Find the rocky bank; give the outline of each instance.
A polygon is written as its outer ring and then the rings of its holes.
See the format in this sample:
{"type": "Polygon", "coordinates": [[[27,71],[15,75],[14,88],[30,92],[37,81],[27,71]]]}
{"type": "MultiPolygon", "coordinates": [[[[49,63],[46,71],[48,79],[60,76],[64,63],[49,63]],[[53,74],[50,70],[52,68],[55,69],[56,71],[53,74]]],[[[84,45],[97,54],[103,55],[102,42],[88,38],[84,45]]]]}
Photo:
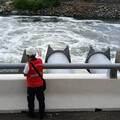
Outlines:
{"type": "Polygon", "coordinates": [[[64,16],[71,17],[88,18],[92,19],[95,18],[111,18],[120,19],[120,0],[62,0],[61,5],[57,7],[51,8],[41,9],[35,12],[34,11],[26,10],[19,10],[15,8],[14,8],[12,0],[0,0],[0,14],[3,15],[34,15],[51,16],[64,16]]]}

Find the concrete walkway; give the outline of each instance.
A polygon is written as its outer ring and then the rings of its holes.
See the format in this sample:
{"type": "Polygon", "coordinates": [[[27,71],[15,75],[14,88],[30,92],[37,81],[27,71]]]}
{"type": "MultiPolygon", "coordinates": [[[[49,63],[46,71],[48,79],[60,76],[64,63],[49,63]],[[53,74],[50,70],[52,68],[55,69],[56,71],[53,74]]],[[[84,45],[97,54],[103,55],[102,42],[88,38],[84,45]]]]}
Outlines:
{"type": "MultiPolygon", "coordinates": [[[[45,118],[45,120],[120,120],[120,111],[117,111],[113,112],[47,112],[45,118]]],[[[24,114],[26,113],[22,113],[10,114],[11,113],[7,114],[3,113],[5,114],[0,114],[0,120],[31,120],[33,119],[29,118],[24,114]]],[[[35,118],[33,120],[39,120],[39,116],[38,113],[35,113],[35,118]]]]}

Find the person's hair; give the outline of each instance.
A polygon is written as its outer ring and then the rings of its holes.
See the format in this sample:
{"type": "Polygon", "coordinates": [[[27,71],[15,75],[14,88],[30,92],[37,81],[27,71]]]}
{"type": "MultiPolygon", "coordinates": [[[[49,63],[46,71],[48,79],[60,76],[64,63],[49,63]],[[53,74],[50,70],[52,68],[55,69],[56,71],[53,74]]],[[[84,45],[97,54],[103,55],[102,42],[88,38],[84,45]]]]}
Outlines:
{"type": "Polygon", "coordinates": [[[33,57],[34,59],[36,55],[30,55],[32,56],[28,56],[33,59],[33,57]]]}

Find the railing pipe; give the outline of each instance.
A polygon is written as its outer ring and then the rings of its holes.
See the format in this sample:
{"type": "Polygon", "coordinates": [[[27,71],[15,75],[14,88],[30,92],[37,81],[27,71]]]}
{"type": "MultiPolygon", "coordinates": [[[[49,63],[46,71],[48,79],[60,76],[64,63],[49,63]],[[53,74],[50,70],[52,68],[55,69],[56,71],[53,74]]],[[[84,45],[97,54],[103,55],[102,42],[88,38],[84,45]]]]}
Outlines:
{"type": "Polygon", "coordinates": [[[94,69],[119,69],[120,68],[120,64],[92,64],[86,63],[80,64],[82,63],[75,64],[77,63],[73,63],[71,64],[43,64],[43,67],[47,69],[69,69],[67,68],[72,69],[85,69],[89,68],[94,69]]]}
{"type": "MultiPolygon", "coordinates": [[[[82,63],[77,63],[63,64],[55,64],[43,63],[43,68],[46,69],[120,69],[120,63],[112,64],[96,64],[82,63]]],[[[25,65],[25,63],[0,63],[0,69],[23,69],[25,65]]]]}

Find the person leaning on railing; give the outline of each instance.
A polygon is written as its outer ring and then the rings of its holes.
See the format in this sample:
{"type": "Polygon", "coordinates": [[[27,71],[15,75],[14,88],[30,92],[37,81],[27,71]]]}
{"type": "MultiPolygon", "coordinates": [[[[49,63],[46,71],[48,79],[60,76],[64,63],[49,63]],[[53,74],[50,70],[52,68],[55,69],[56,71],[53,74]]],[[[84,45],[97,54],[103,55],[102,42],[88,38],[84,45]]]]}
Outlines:
{"type": "MultiPolygon", "coordinates": [[[[27,115],[28,116],[31,118],[32,118],[36,117],[34,115],[34,104],[35,96],[36,96],[39,103],[39,109],[40,119],[44,119],[45,109],[45,104],[44,100],[45,102],[44,92],[42,88],[43,86],[43,81],[37,73],[36,71],[30,63],[31,62],[32,63],[41,75],[43,78],[43,70],[42,59],[40,58],[36,58],[36,51],[34,47],[30,47],[26,49],[26,54],[28,57],[30,61],[26,64],[23,72],[24,76],[27,76],[27,95],[28,105],[29,111],[27,115]]],[[[38,55],[40,57],[41,57],[41,53],[39,50],[38,55]]]]}

